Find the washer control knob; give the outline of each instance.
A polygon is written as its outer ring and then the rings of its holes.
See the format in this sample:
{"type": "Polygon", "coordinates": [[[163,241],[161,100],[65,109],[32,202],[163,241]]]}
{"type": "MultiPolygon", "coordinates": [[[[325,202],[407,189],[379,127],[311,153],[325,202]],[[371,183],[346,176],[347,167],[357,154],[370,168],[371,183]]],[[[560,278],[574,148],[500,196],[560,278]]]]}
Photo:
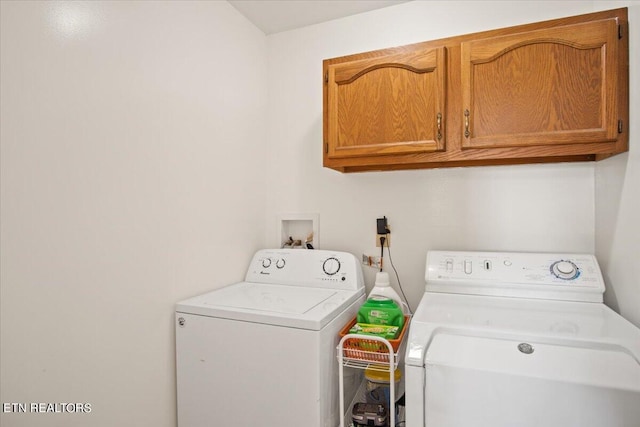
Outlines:
{"type": "Polygon", "coordinates": [[[341,265],[338,259],[334,257],[329,257],[331,258],[326,259],[323,264],[323,271],[328,275],[334,275],[339,272],[341,265]]]}
{"type": "Polygon", "coordinates": [[[284,268],[285,264],[286,264],[285,259],[281,258],[276,261],[276,266],[279,270],[280,269],[284,268]]]}
{"type": "Polygon", "coordinates": [[[565,280],[572,280],[578,277],[580,273],[579,269],[573,262],[565,260],[560,260],[553,263],[550,269],[552,274],[556,277],[565,280]]]}
{"type": "Polygon", "coordinates": [[[262,266],[263,268],[267,268],[270,267],[272,262],[270,258],[266,258],[262,260],[262,266]]]}

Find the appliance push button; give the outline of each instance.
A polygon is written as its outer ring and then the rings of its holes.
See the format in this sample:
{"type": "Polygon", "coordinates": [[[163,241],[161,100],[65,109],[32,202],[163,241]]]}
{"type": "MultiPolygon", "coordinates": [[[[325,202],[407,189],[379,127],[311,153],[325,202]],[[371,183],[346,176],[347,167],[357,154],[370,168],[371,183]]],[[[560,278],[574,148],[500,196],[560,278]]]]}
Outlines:
{"type": "Polygon", "coordinates": [[[448,272],[452,272],[453,270],[453,260],[449,258],[450,259],[446,259],[446,271],[448,272]]]}

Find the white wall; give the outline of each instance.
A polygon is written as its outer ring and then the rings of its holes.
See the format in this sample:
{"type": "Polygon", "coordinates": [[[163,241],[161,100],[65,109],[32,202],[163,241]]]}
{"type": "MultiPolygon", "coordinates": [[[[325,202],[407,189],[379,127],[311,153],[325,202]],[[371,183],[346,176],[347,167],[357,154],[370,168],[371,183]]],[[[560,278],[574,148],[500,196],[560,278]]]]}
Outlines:
{"type": "Polygon", "coordinates": [[[0,403],[60,402],[90,402],[91,414],[1,414],[1,426],[175,426],[174,304],[179,300],[242,278],[252,251],[264,245],[264,195],[260,188],[265,175],[266,37],[226,2],[1,2],[1,9],[1,373],[0,403]]]}
{"type": "MultiPolygon", "coordinates": [[[[378,255],[375,245],[375,219],[386,214],[391,226],[391,254],[411,306],[416,307],[423,292],[425,256],[429,249],[552,251],[594,252],[594,164],[584,163],[463,168],[345,174],[322,168],[322,59],[432,39],[591,12],[592,2],[455,2],[415,1],[343,19],[269,36],[269,119],[268,186],[273,190],[267,202],[267,237],[269,244],[278,244],[276,215],[280,212],[317,212],[320,216],[320,242],[322,247],[340,249],[359,254],[378,255]]],[[[374,271],[366,268],[367,286],[372,285],[374,271]]]]}
{"type": "Polygon", "coordinates": [[[607,289],[605,296],[605,302],[635,324],[640,327],[640,150],[638,146],[639,142],[640,126],[637,119],[640,114],[640,56],[637,51],[640,44],[640,3],[632,1],[625,2],[597,2],[597,8],[602,9],[621,7],[629,7],[630,67],[630,148],[630,152],[596,163],[596,253],[604,273],[607,289]]]}
{"type": "MultiPolygon", "coordinates": [[[[321,246],[374,255],[375,218],[386,214],[392,227],[392,255],[413,308],[423,292],[424,257],[431,248],[598,252],[608,282],[607,301],[640,325],[638,271],[638,149],[623,155],[595,164],[587,163],[465,168],[378,173],[342,174],[322,168],[322,59],[352,53],[628,5],[632,21],[640,22],[635,2],[413,2],[266,38],[225,2],[158,2],[58,3],[1,2],[1,153],[0,402],[90,402],[93,410],[89,415],[50,415],[0,414],[2,426],[175,426],[173,307],[176,301],[240,279],[253,251],[265,243],[278,244],[276,217],[281,212],[319,212],[321,246]]],[[[637,134],[638,91],[636,47],[639,33],[632,25],[631,72],[631,134],[637,134]]],[[[366,271],[369,286],[374,272],[366,271]]]]}

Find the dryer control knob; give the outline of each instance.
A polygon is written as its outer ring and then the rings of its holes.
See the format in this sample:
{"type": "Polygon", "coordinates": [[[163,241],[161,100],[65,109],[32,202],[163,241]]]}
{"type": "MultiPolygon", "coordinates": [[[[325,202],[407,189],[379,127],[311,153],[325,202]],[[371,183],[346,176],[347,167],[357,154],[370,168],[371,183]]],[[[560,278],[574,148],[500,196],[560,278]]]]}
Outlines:
{"type": "Polygon", "coordinates": [[[550,269],[552,274],[557,277],[564,280],[573,280],[579,276],[579,269],[573,262],[565,260],[560,260],[553,263],[550,269]]]}
{"type": "Polygon", "coordinates": [[[270,258],[264,258],[262,261],[262,267],[264,268],[269,268],[272,262],[270,258]]]}

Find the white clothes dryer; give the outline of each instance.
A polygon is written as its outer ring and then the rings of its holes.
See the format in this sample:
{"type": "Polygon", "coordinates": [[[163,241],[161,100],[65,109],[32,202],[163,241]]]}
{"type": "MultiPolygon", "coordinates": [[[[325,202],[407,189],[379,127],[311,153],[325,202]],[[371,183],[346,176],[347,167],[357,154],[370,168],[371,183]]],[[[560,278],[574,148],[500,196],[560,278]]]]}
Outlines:
{"type": "Polygon", "coordinates": [[[596,258],[590,255],[562,254],[431,251],[427,256],[425,293],[413,317],[405,357],[406,399],[406,419],[408,427],[611,427],[637,427],[640,419],[640,330],[602,303],[604,283],[596,258]]]}
{"type": "MultiPolygon", "coordinates": [[[[334,427],[339,424],[338,369],[335,353],[340,329],[354,317],[365,298],[362,270],[359,262],[352,254],[324,250],[275,249],[258,251],[251,261],[244,281],[178,303],[176,309],[176,348],[178,427],[240,426],[289,426],[334,427]]],[[[353,389],[348,391],[353,396],[358,385],[354,379],[353,389]]]]}

